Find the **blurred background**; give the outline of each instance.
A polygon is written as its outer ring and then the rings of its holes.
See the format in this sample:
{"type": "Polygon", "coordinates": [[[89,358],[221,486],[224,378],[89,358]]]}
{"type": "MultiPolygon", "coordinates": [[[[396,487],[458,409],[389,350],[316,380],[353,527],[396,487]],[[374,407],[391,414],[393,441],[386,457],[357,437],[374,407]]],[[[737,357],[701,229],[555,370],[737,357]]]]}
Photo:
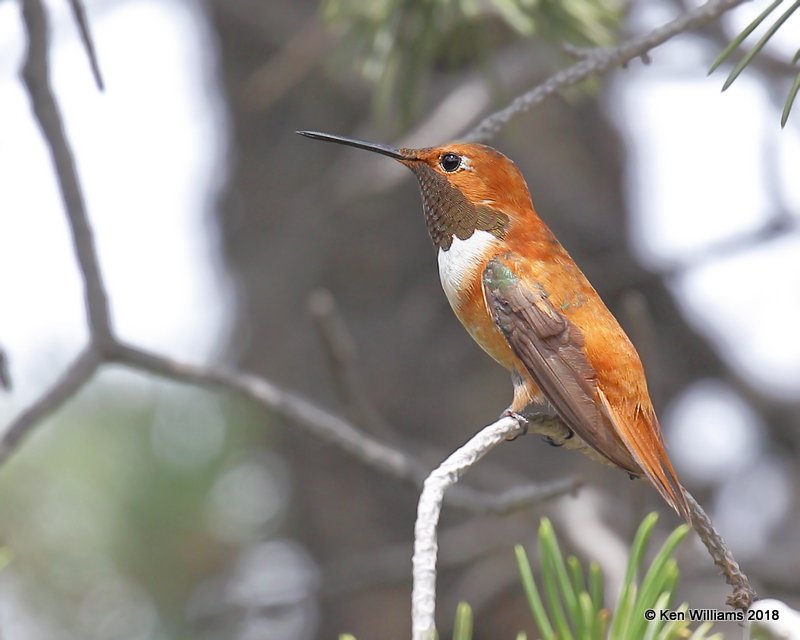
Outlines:
{"type": "MultiPolygon", "coordinates": [[[[484,115],[573,61],[562,46],[604,45],[658,26],[685,9],[682,0],[540,2],[297,0],[88,0],[86,4],[107,88],[96,91],[67,2],[50,0],[52,79],[78,163],[118,331],[123,338],[191,362],[222,362],[261,375],[349,416],[308,304],[313,292],[329,290],[355,343],[363,389],[380,418],[364,428],[434,464],[507,407],[512,389],[506,374],[476,347],[454,318],[442,294],[414,178],[388,159],[299,138],[294,129],[315,129],[408,146],[428,146],[456,138],[484,115]]],[[[719,92],[727,70],[705,77],[712,60],[767,3],[753,1],[706,29],[676,38],[649,57],[551,100],[518,118],[491,143],[516,161],[528,180],[536,207],[623,323],[643,357],[674,462],[689,489],[703,502],[759,592],[800,608],[800,235],[800,113],[781,130],[779,117],[793,74],[789,63],[800,41],[800,18],[791,19],[725,95],[719,92]]],[[[4,638],[177,639],[304,639],[351,631],[361,638],[395,638],[409,635],[410,555],[417,492],[236,398],[108,367],[27,441],[0,473],[0,631],[4,638]]],[[[4,425],[54,380],[87,338],[81,286],[49,157],[17,74],[26,46],[18,1],[0,0],[0,340],[14,388],[0,392],[0,416],[4,425]]],[[[645,484],[529,437],[501,447],[469,474],[472,484],[489,489],[580,474],[587,485],[576,495],[506,517],[480,517],[445,508],[438,595],[442,637],[460,599],[476,608],[476,637],[503,638],[533,627],[517,578],[512,545],[533,542],[539,516],[551,516],[566,547],[604,566],[610,595],[619,580],[631,534],[644,512],[659,509],[664,533],[679,523],[645,484]]],[[[681,597],[696,607],[721,607],[728,590],[694,538],[681,547],[681,597]]]]}

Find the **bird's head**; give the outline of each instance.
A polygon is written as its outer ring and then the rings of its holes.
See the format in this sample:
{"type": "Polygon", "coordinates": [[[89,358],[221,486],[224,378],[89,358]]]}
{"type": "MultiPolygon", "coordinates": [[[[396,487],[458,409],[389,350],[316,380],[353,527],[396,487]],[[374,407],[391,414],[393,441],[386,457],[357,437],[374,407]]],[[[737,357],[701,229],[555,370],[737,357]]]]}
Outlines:
{"type": "Polygon", "coordinates": [[[417,149],[392,147],[319,132],[297,131],[303,136],[333,142],[367,150],[394,158],[409,168],[419,181],[429,233],[434,243],[443,250],[449,249],[454,237],[465,240],[477,230],[487,231],[503,239],[511,227],[525,217],[532,209],[531,199],[522,174],[510,159],[489,146],[470,143],[453,143],[441,146],[417,149]]]}

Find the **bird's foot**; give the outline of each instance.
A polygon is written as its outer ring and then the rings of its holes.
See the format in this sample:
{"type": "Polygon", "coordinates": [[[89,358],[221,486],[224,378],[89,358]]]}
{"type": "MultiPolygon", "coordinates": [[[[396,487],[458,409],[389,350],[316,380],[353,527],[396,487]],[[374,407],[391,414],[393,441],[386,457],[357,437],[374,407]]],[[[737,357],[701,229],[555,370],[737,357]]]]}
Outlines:
{"type": "Polygon", "coordinates": [[[519,437],[528,434],[529,420],[523,415],[508,408],[501,414],[500,418],[511,417],[515,419],[519,424],[521,428],[519,431],[512,435],[507,436],[505,440],[514,441],[519,437]]]}
{"type": "Polygon", "coordinates": [[[551,436],[544,436],[543,439],[548,445],[555,447],[559,447],[563,446],[566,441],[574,437],[574,430],[567,428],[567,434],[557,440],[557,439],[551,436]]]}

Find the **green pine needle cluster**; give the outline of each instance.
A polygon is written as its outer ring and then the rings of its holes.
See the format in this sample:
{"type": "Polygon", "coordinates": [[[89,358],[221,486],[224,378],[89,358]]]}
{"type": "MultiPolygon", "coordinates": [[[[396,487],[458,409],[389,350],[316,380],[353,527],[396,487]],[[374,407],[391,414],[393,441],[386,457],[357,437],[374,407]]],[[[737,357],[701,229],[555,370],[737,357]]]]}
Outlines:
{"type": "Polygon", "coordinates": [[[618,0],[324,0],[321,6],[323,20],[341,35],[336,67],[355,62],[358,71],[375,86],[373,109],[380,115],[394,112],[405,120],[424,104],[420,99],[422,81],[436,68],[477,67],[489,72],[489,50],[499,42],[507,42],[510,37],[539,37],[584,47],[612,44],[619,29],[622,2],[618,0]]]}
{"type": "MultiPolygon", "coordinates": [[[[752,47],[732,69],[723,85],[722,91],[727,90],[743,71],[763,49],[773,36],[800,7],[800,0],[795,0],[772,24],[752,47]]],[[[742,44],[779,6],[783,4],[785,0],[774,0],[724,49],[713,63],[708,73],[710,74],[714,71],[736,51],[742,44]]],[[[800,68],[793,81],[785,102],[781,118],[781,127],[785,126],[800,88],[800,68]]],[[[796,65],[800,59],[800,47],[791,60],[791,65],[796,65]]]]}
{"type": "MultiPolygon", "coordinates": [[[[713,623],[707,622],[692,630],[689,620],[662,621],[657,614],[653,621],[645,620],[645,611],[667,609],[686,612],[689,606],[685,603],[677,607],[672,604],[679,577],[677,563],[673,556],[677,547],[691,529],[686,525],[681,525],[667,538],[647,568],[643,568],[643,561],[658,515],[652,512],[643,521],[634,537],[623,584],[613,612],[605,607],[602,571],[596,562],[591,562],[587,570],[575,556],[564,557],[551,522],[546,518],[542,518],[538,533],[539,579],[535,579],[525,549],[517,544],[515,551],[523,587],[540,640],[722,640],[722,634],[709,635],[713,623]]],[[[473,618],[470,606],[463,602],[457,607],[452,640],[472,640],[473,618]]],[[[527,633],[520,630],[515,640],[527,640],[527,633]]],[[[341,635],[339,640],[356,640],[352,635],[341,635]]]]}
{"type": "MultiPolygon", "coordinates": [[[[645,572],[641,567],[649,540],[658,517],[653,512],[642,521],[633,542],[623,585],[613,613],[604,607],[603,580],[599,565],[591,563],[586,574],[579,560],[573,556],[564,559],[550,521],[544,518],[540,524],[538,545],[541,578],[544,594],[542,599],[523,548],[519,546],[515,550],[526,595],[542,640],[676,640],[690,637],[694,640],[712,640],[707,634],[712,624],[704,624],[691,632],[688,621],[660,621],[658,615],[652,622],[645,619],[645,610],[673,609],[673,599],[680,572],[672,555],[690,529],[686,524],[674,530],[657,553],[645,572]]],[[[689,606],[684,603],[677,609],[685,611],[689,606]]]]}

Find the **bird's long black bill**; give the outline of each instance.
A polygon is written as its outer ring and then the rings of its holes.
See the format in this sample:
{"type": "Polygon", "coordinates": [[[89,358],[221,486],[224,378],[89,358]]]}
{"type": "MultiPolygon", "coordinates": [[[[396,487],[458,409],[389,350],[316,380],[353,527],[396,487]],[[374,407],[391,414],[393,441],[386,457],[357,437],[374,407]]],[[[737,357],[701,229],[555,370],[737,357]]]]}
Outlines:
{"type": "Polygon", "coordinates": [[[326,133],[311,131],[296,131],[296,133],[309,138],[332,142],[362,149],[378,153],[400,160],[406,160],[410,159],[407,155],[403,154],[401,150],[387,145],[368,142],[326,133]]]}

